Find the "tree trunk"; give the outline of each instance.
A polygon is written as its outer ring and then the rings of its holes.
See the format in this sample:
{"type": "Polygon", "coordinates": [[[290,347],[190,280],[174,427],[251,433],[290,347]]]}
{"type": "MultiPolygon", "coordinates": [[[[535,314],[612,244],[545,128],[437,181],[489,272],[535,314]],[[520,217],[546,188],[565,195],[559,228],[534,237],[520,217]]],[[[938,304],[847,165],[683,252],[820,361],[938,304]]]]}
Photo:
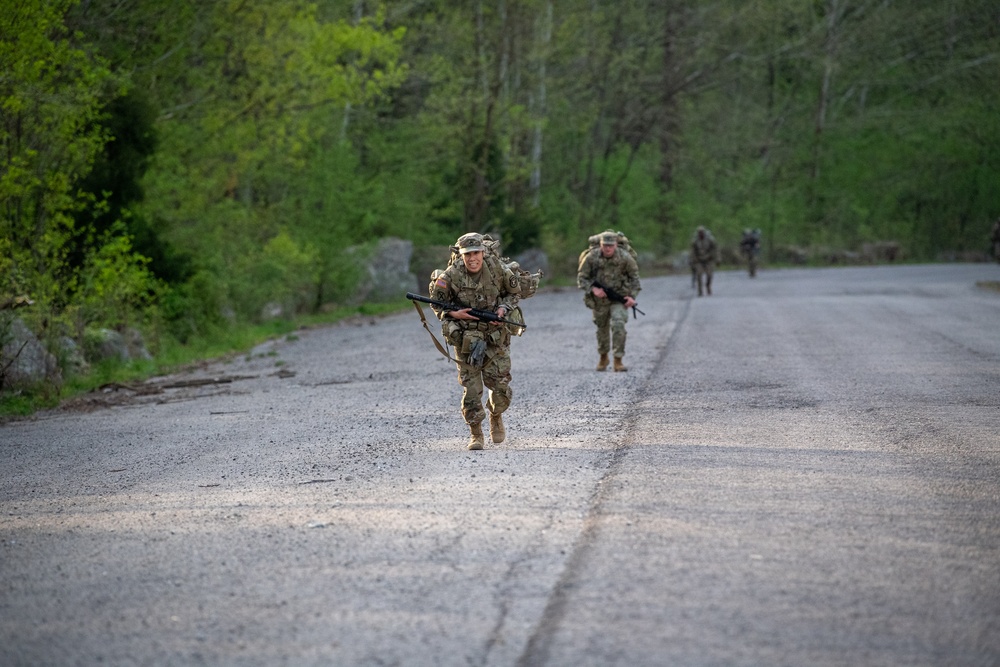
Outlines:
{"type": "MultiPolygon", "coordinates": [[[[352,105],[350,101],[346,101],[344,107],[340,133],[340,139],[342,142],[346,141],[350,123],[352,111],[352,105]]],[[[353,22],[356,27],[360,23],[363,17],[364,5],[364,0],[355,0],[354,5],[354,13],[353,22]]]]}
{"type": "Polygon", "coordinates": [[[479,121],[478,114],[479,104],[473,103],[470,115],[469,134],[472,139],[470,162],[470,168],[472,172],[472,190],[465,206],[465,228],[469,231],[482,231],[488,222],[487,215],[490,205],[492,186],[488,178],[494,119],[497,100],[502,84],[497,71],[498,78],[491,86],[486,47],[485,22],[482,0],[478,0],[476,7],[476,38],[475,42],[478,59],[478,74],[482,95],[481,100],[485,111],[481,131],[477,131],[479,121]]]}
{"type": "MultiPolygon", "coordinates": [[[[602,189],[601,177],[594,172],[598,157],[607,158],[612,150],[607,119],[608,113],[607,102],[614,48],[619,44],[622,27],[622,17],[620,13],[615,18],[609,38],[609,44],[603,61],[597,74],[597,89],[594,97],[597,112],[591,128],[586,167],[585,178],[580,191],[581,213],[580,228],[582,232],[588,230],[597,217],[597,206],[598,196],[602,189]]],[[[596,6],[592,6],[592,16],[594,21],[598,19],[596,6]]]]}
{"type": "Polygon", "coordinates": [[[547,0],[543,14],[538,49],[538,96],[535,102],[534,114],[535,118],[531,152],[531,170],[529,183],[532,205],[537,209],[540,205],[543,133],[543,124],[546,114],[546,59],[551,40],[553,9],[553,0],[547,0]]]}
{"type": "Polygon", "coordinates": [[[826,26],[823,50],[824,54],[823,67],[815,119],[811,171],[810,172],[810,199],[809,206],[816,221],[823,217],[820,210],[819,182],[821,166],[823,137],[826,126],[838,41],[839,21],[848,0],[826,0],[826,26]]]}
{"type": "Polygon", "coordinates": [[[660,172],[660,180],[662,192],[666,193],[672,190],[676,163],[677,137],[679,129],[677,94],[677,74],[679,70],[676,51],[676,29],[675,10],[671,2],[664,11],[663,32],[662,97],[662,120],[660,126],[659,144],[661,157],[660,172]]]}
{"type": "Polygon", "coordinates": [[[661,119],[659,129],[660,173],[660,202],[658,208],[659,223],[663,230],[663,240],[670,245],[676,230],[671,229],[675,226],[674,214],[667,195],[673,190],[680,128],[678,101],[679,90],[678,77],[680,70],[676,48],[678,25],[675,3],[669,2],[664,10],[663,21],[663,43],[661,83],[661,119]]]}

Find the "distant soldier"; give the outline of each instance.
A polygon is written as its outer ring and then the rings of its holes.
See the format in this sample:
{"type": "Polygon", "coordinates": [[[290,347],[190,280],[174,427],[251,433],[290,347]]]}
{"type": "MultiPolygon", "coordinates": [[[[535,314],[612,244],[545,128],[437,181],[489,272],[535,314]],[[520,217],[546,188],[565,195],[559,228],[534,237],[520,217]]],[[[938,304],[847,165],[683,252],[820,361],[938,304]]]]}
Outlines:
{"type": "Polygon", "coordinates": [[[752,230],[748,228],[743,231],[743,235],[740,244],[741,252],[747,261],[749,276],[755,277],[757,268],[761,233],[760,229],[756,229],[752,230]]]}
{"type": "Polygon", "coordinates": [[[1000,262],[1000,217],[998,217],[993,226],[991,238],[992,251],[993,255],[997,262],[1000,262]]]}
{"type": "Polygon", "coordinates": [[[719,260],[719,253],[717,244],[711,233],[703,226],[699,226],[696,231],[691,243],[689,261],[697,279],[698,296],[703,296],[703,283],[708,295],[712,294],[711,285],[715,265],[719,260]]]}
{"type": "Polygon", "coordinates": [[[625,351],[628,309],[636,305],[635,299],[641,288],[637,262],[628,251],[618,245],[619,235],[611,229],[600,234],[599,245],[581,255],[578,270],[578,287],[585,291],[584,302],[592,311],[593,321],[597,328],[597,344],[599,356],[597,371],[605,371],[609,364],[609,351],[613,350],[615,372],[628,371],[622,361],[625,351]],[[624,298],[624,304],[612,301],[604,288],[611,290],[624,298]]]}
{"type": "Polygon", "coordinates": [[[444,272],[436,272],[429,296],[435,300],[466,306],[462,309],[448,311],[432,306],[441,322],[447,339],[458,351],[458,379],[463,388],[462,413],[471,433],[468,450],[482,450],[484,445],[482,422],[487,414],[482,402],[484,386],[490,390],[487,406],[490,417],[490,435],[494,444],[503,442],[506,434],[501,414],[508,409],[512,399],[510,346],[511,335],[506,324],[482,321],[468,312],[470,308],[490,311],[503,318],[518,306],[520,289],[517,277],[495,255],[486,256],[483,235],[469,232],[458,239],[456,247],[461,261],[454,261],[444,272]]]}

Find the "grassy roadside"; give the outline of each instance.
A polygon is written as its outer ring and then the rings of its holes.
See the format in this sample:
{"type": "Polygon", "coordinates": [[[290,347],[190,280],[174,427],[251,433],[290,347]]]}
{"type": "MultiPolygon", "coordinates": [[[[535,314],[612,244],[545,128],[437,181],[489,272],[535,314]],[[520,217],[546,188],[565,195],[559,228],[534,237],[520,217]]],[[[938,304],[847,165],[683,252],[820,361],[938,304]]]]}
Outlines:
{"type": "Polygon", "coordinates": [[[215,332],[212,336],[180,344],[174,341],[164,341],[158,354],[152,359],[127,362],[107,362],[92,365],[88,373],[67,378],[61,387],[41,386],[32,391],[3,392],[0,396],[0,422],[13,418],[30,416],[38,410],[55,407],[63,401],[92,391],[111,383],[131,384],[140,383],[152,377],[177,372],[191,366],[245,353],[266,341],[292,336],[299,330],[330,325],[355,316],[378,316],[395,313],[411,306],[409,301],[402,300],[395,302],[338,308],[321,314],[307,315],[290,320],[277,320],[260,324],[237,324],[215,332]]]}

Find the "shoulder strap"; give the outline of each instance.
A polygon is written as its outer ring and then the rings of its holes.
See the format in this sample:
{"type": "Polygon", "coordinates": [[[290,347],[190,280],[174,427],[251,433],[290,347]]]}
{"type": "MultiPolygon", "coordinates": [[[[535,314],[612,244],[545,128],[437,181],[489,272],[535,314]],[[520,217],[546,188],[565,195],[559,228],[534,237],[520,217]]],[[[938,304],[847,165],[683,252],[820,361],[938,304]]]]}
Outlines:
{"type": "Polygon", "coordinates": [[[430,335],[435,346],[441,354],[451,361],[468,370],[480,370],[473,367],[466,363],[451,357],[443,346],[442,346],[428,326],[424,313],[418,302],[414,300],[413,303],[418,312],[423,326],[428,333],[430,335]]]}

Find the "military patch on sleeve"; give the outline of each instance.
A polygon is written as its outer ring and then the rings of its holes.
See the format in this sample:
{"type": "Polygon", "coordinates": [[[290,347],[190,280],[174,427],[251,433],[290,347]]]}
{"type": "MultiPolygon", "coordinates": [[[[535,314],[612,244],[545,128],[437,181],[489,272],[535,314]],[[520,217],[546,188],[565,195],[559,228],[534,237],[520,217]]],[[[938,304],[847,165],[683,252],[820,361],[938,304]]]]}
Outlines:
{"type": "Polygon", "coordinates": [[[509,276],[508,280],[510,288],[516,288],[518,284],[518,281],[517,276],[513,274],[509,276]]]}
{"type": "Polygon", "coordinates": [[[439,277],[436,281],[435,283],[437,287],[443,288],[447,288],[448,286],[448,282],[443,278],[445,277],[439,277]]]}

